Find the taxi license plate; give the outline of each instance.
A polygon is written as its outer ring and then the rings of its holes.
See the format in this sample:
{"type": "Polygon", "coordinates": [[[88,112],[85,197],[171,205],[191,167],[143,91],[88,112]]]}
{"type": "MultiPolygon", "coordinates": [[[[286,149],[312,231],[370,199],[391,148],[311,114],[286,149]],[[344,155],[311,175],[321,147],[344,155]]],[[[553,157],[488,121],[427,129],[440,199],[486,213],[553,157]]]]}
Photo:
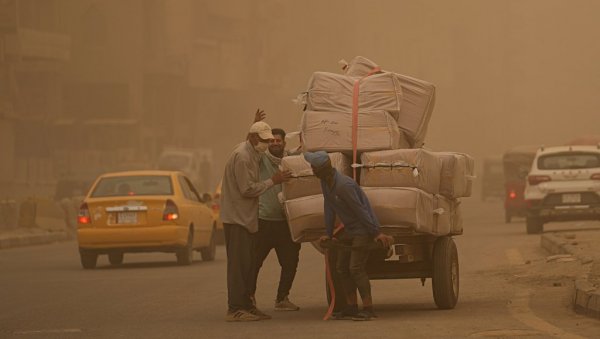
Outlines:
{"type": "Polygon", "coordinates": [[[137,223],[137,213],[135,212],[118,212],[117,215],[117,224],[133,224],[137,223]]]}
{"type": "Polygon", "coordinates": [[[571,194],[563,194],[562,197],[562,203],[568,204],[581,203],[581,195],[578,193],[575,193],[571,194]]]}

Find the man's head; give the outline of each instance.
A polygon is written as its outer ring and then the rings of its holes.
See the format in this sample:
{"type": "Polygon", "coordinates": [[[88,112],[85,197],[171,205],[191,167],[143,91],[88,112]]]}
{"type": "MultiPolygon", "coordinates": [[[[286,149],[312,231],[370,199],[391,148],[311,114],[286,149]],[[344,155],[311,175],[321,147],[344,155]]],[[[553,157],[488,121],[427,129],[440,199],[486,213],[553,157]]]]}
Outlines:
{"type": "Polygon", "coordinates": [[[320,179],[324,179],[332,174],[333,170],[330,159],[327,153],[323,151],[318,151],[316,152],[305,152],[304,155],[305,160],[310,164],[314,174],[320,179]]]}
{"type": "Polygon", "coordinates": [[[248,139],[254,147],[256,151],[260,152],[264,152],[268,149],[269,143],[274,137],[272,133],[271,128],[267,123],[260,121],[254,123],[249,130],[248,139]]]}
{"type": "Polygon", "coordinates": [[[286,144],[285,139],[286,134],[284,130],[279,128],[273,128],[272,133],[274,138],[270,140],[269,145],[269,152],[273,155],[280,158],[283,157],[284,152],[286,144]]]}

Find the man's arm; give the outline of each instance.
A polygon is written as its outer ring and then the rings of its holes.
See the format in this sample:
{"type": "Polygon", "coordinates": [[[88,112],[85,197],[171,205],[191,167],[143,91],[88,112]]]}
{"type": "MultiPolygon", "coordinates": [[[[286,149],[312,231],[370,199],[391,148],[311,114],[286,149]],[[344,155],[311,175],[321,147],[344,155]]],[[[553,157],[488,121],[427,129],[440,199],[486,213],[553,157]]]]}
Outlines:
{"type": "MultiPolygon", "coordinates": [[[[234,173],[237,186],[243,197],[250,198],[257,197],[259,196],[274,185],[273,179],[268,179],[264,181],[253,181],[250,175],[253,172],[257,172],[258,164],[253,164],[250,160],[244,159],[240,159],[239,154],[234,161],[234,173]]],[[[256,178],[258,178],[258,173],[256,173],[256,178]]]]}

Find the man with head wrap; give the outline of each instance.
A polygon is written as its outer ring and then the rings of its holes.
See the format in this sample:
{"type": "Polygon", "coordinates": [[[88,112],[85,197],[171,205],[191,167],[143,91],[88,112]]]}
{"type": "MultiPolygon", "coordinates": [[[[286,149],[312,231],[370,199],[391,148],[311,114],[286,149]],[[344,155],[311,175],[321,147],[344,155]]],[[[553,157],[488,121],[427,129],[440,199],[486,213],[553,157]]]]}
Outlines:
{"type": "Polygon", "coordinates": [[[323,151],[304,153],[304,157],[311,165],[313,172],[321,181],[321,186],[324,198],[324,210],[326,230],[327,235],[322,237],[321,241],[333,238],[334,223],[337,215],[344,225],[344,233],[336,240],[352,249],[343,249],[339,251],[336,269],[341,278],[348,306],[334,318],[338,319],[369,320],[375,317],[373,309],[370,282],[366,270],[366,265],[369,253],[369,245],[374,241],[381,241],[384,246],[390,246],[392,239],[380,232],[380,225],[365,194],[358,184],[351,178],[340,173],[331,166],[331,162],[327,153],[323,151]],[[360,293],[363,305],[363,311],[358,311],[356,288],[360,293]]]}
{"type": "Polygon", "coordinates": [[[226,164],[222,182],[221,203],[221,220],[223,221],[227,255],[228,312],[225,321],[253,321],[271,318],[256,308],[250,297],[255,271],[255,234],[258,230],[258,220],[259,196],[274,186],[288,180],[292,174],[288,172],[276,171],[270,178],[261,181],[259,175],[259,163],[261,154],[267,150],[270,140],[274,138],[269,125],[261,121],[253,124],[250,129],[246,141],[240,144],[235,148],[226,164]]]}

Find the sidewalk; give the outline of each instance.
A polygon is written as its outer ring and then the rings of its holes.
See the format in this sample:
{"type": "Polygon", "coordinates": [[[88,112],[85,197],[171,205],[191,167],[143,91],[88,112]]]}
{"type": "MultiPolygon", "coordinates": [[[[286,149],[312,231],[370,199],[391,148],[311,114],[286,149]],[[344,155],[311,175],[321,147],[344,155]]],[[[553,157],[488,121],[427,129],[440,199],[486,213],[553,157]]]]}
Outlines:
{"type": "Polygon", "coordinates": [[[46,244],[61,241],[72,239],[72,236],[67,232],[65,228],[43,228],[35,227],[31,228],[19,227],[20,228],[5,229],[7,228],[0,229],[0,250],[9,248],[25,246],[46,244]]]}
{"type": "Polygon", "coordinates": [[[578,259],[585,268],[587,273],[583,276],[577,279],[573,287],[573,306],[576,312],[581,314],[600,319],[600,230],[584,230],[552,232],[544,233],[541,238],[541,246],[551,254],[566,254],[571,255],[578,259]]]}

